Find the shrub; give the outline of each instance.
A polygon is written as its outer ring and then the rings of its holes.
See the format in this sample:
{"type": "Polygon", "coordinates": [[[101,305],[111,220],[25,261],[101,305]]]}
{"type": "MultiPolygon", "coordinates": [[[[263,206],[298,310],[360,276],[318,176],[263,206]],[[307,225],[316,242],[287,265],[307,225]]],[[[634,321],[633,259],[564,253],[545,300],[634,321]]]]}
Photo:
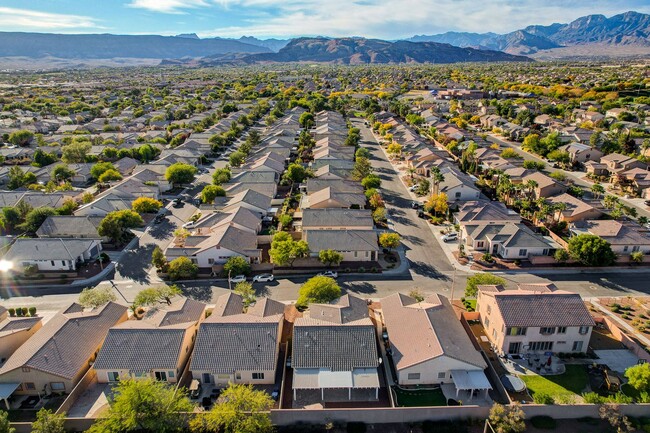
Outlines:
{"type": "Polygon", "coordinates": [[[604,403],[604,398],[597,393],[595,392],[591,392],[587,393],[584,393],[582,396],[586,403],[593,404],[600,404],[604,403]]]}
{"type": "Polygon", "coordinates": [[[489,253],[484,253],[481,258],[484,261],[488,263],[492,263],[494,260],[491,254],[489,253]]]}
{"type": "Polygon", "coordinates": [[[21,308],[22,316],[27,317],[28,313],[28,311],[29,311],[27,307],[23,307],[21,308]]]}
{"type": "Polygon", "coordinates": [[[551,430],[556,428],[557,424],[556,420],[550,417],[551,416],[547,416],[541,415],[543,416],[535,416],[530,419],[532,425],[536,428],[540,429],[551,430]]]}
{"type": "Polygon", "coordinates": [[[358,270],[358,272],[363,273],[367,272],[366,271],[365,267],[359,267],[358,270]]]}
{"type": "Polygon", "coordinates": [[[554,403],[554,400],[552,396],[548,394],[539,392],[533,395],[533,399],[536,404],[543,404],[550,405],[554,403]]]}
{"type": "Polygon", "coordinates": [[[31,317],[35,317],[36,315],[36,311],[37,311],[36,307],[30,307],[29,310],[29,314],[31,317]]]}
{"type": "Polygon", "coordinates": [[[14,317],[16,314],[16,310],[13,308],[9,308],[8,310],[10,317],[14,317]]]}

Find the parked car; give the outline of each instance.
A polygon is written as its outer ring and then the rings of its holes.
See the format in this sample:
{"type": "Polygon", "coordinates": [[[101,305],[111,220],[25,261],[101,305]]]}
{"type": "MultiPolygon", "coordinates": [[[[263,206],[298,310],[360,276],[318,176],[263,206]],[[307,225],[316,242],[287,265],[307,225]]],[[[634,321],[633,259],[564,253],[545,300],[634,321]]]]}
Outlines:
{"type": "Polygon", "coordinates": [[[418,217],[421,218],[426,219],[427,217],[426,213],[424,211],[420,210],[418,212],[418,217]]]}
{"type": "Polygon", "coordinates": [[[411,204],[411,208],[414,209],[419,209],[423,207],[422,203],[416,201],[412,201],[411,204]]]}
{"type": "Polygon", "coordinates": [[[182,225],[182,228],[188,229],[193,228],[196,224],[196,222],[194,221],[188,221],[182,225]]]}
{"type": "Polygon", "coordinates": [[[274,280],[274,276],[271,274],[265,273],[267,274],[260,274],[253,277],[253,282],[269,282],[274,280]]]}
{"type": "Polygon", "coordinates": [[[158,224],[162,223],[165,219],[165,215],[159,214],[153,219],[154,224],[158,224]]]}
{"type": "Polygon", "coordinates": [[[172,201],[172,206],[175,208],[179,208],[183,206],[183,201],[181,198],[177,198],[172,201]]]}
{"type": "Polygon", "coordinates": [[[412,192],[416,191],[418,187],[417,183],[416,185],[413,185],[408,188],[409,191],[412,192]]]}
{"type": "Polygon", "coordinates": [[[338,277],[338,273],[335,271],[326,271],[318,274],[318,276],[330,277],[331,278],[336,278],[338,277]]]}
{"type": "Polygon", "coordinates": [[[237,275],[235,276],[230,278],[229,281],[229,282],[234,283],[238,283],[247,281],[246,280],[246,276],[244,275],[237,275]]]}
{"type": "Polygon", "coordinates": [[[448,242],[453,241],[458,239],[458,233],[452,232],[454,233],[448,233],[441,236],[441,238],[444,242],[448,242]]]}
{"type": "Polygon", "coordinates": [[[646,206],[650,206],[650,200],[645,200],[645,202],[644,202],[646,206]]]}

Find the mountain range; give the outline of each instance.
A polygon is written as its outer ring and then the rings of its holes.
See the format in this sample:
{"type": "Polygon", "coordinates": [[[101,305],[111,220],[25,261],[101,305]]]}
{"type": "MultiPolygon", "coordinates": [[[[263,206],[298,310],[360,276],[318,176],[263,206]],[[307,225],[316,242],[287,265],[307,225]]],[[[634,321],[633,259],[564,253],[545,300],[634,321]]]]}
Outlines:
{"type": "Polygon", "coordinates": [[[406,40],[414,42],[433,42],[446,43],[456,46],[503,51],[511,54],[528,55],[564,47],[582,47],[591,45],[598,46],[601,51],[608,47],[612,48],[612,52],[618,47],[627,46],[650,47],[650,15],[631,11],[608,18],[603,15],[590,15],[579,18],[567,24],[556,23],[547,26],[533,25],[506,34],[451,32],[433,35],[418,35],[406,40]]]}

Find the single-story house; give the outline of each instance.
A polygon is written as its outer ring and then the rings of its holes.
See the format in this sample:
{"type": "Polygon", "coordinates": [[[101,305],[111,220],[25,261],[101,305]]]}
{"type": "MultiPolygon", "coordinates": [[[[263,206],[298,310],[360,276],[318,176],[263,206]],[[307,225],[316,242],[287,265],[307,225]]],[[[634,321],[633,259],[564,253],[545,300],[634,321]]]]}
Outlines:
{"type": "Polygon", "coordinates": [[[650,236],[648,236],[648,232],[636,223],[611,220],[586,220],[573,223],[570,228],[571,235],[589,234],[598,236],[610,244],[613,252],[620,255],[628,255],[633,252],[642,252],[645,254],[650,254],[650,236]]]}
{"type": "Polygon", "coordinates": [[[350,261],[357,262],[374,261],[378,259],[379,248],[377,234],[374,230],[349,230],[345,229],[339,230],[314,230],[311,229],[303,231],[303,239],[308,243],[311,257],[318,257],[319,252],[323,250],[333,250],[343,254],[343,261],[350,261]]]}
{"type": "Polygon", "coordinates": [[[16,240],[4,256],[4,260],[13,262],[15,270],[22,270],[28,266],[36,266],[39,271],[76,271],[78,264],[92,260],[98,256],[102,249],[101,239],[73,239],[51,238],[21,238],[16,240]]]}
{"type": "Polygon", "coordinates": [[[42,317],[30,317],[18,316],[12,317],[9,315],[8,310],[0,306],[0,367],[4,364],[7,359],[38,330],[42,327],[42,317]]]}

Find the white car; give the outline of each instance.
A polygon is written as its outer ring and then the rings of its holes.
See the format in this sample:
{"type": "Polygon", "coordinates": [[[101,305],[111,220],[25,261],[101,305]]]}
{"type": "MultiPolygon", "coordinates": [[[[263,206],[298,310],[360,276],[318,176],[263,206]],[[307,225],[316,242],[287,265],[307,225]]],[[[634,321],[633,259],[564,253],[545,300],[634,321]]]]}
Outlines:
{"type": "Polygon", "coordinates": [[[326,272],[319,273],[318,276],[323,276],[332,278],[336,278],[338,277],[338,273],[335,271],[324,271],[326,272]]]}
{"type": "Polygon", "coordinates": [[[229,282],[232,283],[236,283],[245,282],[246,280],[246,276],[244,275],[236,275],[236,276],[229,278],[229,282]]]}
{"type": "Polygon", "coordinates": [[[253,282],[270,282],[274,280],[274,276],[271,274],[260,274],[253,277],[253,282]]]}
{"type": "Polygon", "coordinates": [[[194,228],[194,227],[196,223],[193,221],[189,221],[182,225],[182,228],[189,229],[194,228]]]}
{"type": "Polygon", "coordinates": [[[458,239],[458,233],[453,232],[455,233],[448,233],[442,236],[441,235],[441,239],[445,242],[448,242],[453,241],[458,239]]]}

